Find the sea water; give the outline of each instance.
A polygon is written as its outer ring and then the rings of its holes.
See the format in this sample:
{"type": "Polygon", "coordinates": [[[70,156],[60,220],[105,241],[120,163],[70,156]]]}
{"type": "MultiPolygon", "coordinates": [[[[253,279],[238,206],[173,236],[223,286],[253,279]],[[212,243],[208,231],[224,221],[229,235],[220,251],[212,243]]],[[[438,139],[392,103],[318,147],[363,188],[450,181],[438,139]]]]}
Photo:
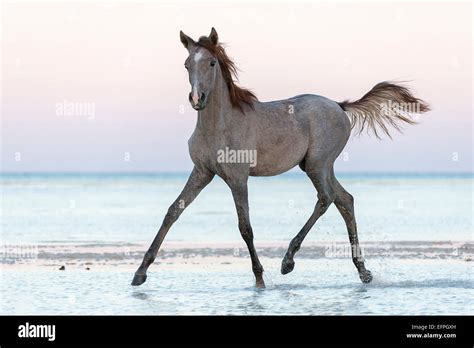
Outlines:
{"type": "Polygon", "coordinates": [[[341,314],[472,314],[474,287],[472,255],[473,219],[472,174],[423,175],[405,174],[347,174],[339,176],[339,181],[354,197],[361,245],[390,245],[390,252],[367,254],[366,265],[374,274],[373,284],[361,285],[349,255],[334,257],[309,246],[315,243],[338,247],[348,241],[344,223],[336,208],[331,206],[309,234],[296,258],[296,269],[285,277],[278,272],[284,249],[265,249],[273,243],[286,246],[310,216],[316,201],[316,192],[308,179],[302,174],[292,173],[272,178],[251,178],[249,184],[250,213],[257,249],[261,250],[267,290],[255,290],[249,261],[242,247],[242,255],[219,255],[222,259],[214,258],[218,245],[244,245],[238,230],[236,213],[230,191],[218,177],[204,190],[170,230],[165,243],[183,243],[184,247],[172,261],[151,266],[147,283],[137,288],[129,286],[135,267],[139,264],[142,253],[154,237],[170,203],[176,198],[186,181],[187,174],[2,174],[1,179],[1,254],[0,314],[341,314]],[[19,260],[9,254],[5,245],[34,249],[38,261],[19,260]],[[214,248],[210,253],[193,250],[193,243],[214,248]],[[139,250],[116,258],[128,246],[139,250]],[[67,264],[65,272],[57,270],[59,264],[67,264]],[[92,251],[102,247],[108,252],[92,251]],[[77,263],[82,257],[87,263],[77,263]],[[90,247],[91,253],[82,252],[90,247]]]}

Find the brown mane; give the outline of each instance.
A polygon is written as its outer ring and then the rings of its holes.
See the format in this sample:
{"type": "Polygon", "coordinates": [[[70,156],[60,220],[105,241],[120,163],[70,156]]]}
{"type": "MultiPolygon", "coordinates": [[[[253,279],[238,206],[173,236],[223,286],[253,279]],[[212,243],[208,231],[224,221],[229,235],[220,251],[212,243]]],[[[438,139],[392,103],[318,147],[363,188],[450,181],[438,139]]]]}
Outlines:
{"type": "Polygon", "coordinates": [[[214,55],[218,61],[225,81],[229,91],[230,99],[232,106],[240,109],[240,111],[244,112],[243,107],[245,104],[253,109],[254,107],[253,103],[258,100],[255,94],[250,90],[240,87],[236,83],[238,80],[237,71],[237,67],[230,57],[226,53],[224,47],[220,44],[214,45],[208,37],[202,36],[196,44],[206,49],[214,55]]]}

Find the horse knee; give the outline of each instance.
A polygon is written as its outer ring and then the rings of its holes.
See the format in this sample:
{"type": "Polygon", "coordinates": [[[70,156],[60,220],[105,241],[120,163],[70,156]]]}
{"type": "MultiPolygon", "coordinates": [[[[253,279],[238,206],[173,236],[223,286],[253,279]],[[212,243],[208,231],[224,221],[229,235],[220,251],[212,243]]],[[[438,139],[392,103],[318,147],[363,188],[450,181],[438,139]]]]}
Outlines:
{"type": "Polygon", "coordinates": [[[170,225],[174,223],[179,217],[183,209],[178,204],[174,203],[169,207],[167,212],[164,218],[163,223],[165,225],[170,225]]]}

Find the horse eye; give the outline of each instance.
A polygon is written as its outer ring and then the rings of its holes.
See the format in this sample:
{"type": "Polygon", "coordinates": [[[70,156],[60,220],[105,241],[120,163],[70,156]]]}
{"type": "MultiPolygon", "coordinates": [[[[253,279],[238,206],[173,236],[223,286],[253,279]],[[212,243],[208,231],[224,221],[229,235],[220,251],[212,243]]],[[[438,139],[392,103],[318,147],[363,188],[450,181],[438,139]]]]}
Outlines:
{"type": "Polygon", "coordinates": [[[216,62],[216,60],[215,62],[214,60],[210,62],[210,66],[215,66],[216,62]]]}

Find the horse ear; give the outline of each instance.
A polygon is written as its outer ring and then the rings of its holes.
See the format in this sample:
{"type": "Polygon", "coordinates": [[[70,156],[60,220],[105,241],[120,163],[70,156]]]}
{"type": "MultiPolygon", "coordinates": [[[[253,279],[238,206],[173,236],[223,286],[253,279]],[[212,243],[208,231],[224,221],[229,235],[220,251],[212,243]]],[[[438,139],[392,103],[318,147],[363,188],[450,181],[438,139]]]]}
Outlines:
{"type": "Polygon", "coordinates": [[[194,40],[185,34],[181,31],[180,32],[180,39],[184,47],[189,50],[191,49],[191,45],[192,47],[195,43],[194,40]]]}
{"type": "Polygon", "coordinates": [[[212,43],[213,45],[217,45],[218,43],[218,36],[217,32],[214,27],[212,27],[211,32],[208,38],[209,38],[209,39],[212,43]]]}

